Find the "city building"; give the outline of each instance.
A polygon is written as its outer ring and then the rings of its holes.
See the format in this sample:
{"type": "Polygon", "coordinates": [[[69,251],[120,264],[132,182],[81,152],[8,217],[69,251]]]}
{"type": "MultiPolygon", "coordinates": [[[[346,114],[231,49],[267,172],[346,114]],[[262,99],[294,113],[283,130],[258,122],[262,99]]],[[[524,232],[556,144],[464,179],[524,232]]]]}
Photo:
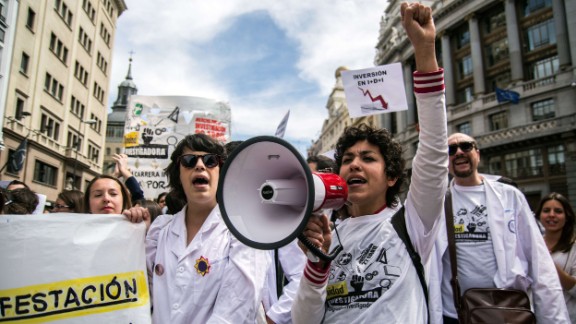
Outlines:
{"type": "MultiPolygon", "coordinates": [[[[461,132],[475,137],[481,152],[481,172],[506,176],[515,180],[534,209],[543,195],[555,191],[568,196],[572,203],[576,206],[576,0],[445,0],[441,1],[425,1],[432,9],[438,36],[436,47],[438,60],[445,72],[448,133],[461,132]]],[[[383,115],[381,127],[389,128],[406,148],[408,167],[418,144],[417,135],[418,118],[412,88],[412,73],[415,67],[411,44],[402,30],[399,12],[400,0],[390,0],[381,23],[375,65],[402,62],[404,67],[404,80],[408,95],[409,111],[383,115]]]]}
{"type": "Polygon", "coordinates": [[[1,2],[18,5],[16,18],[10,28],[14,30],[13,46],[9,53],[1,53],[9,56],[12,62],[9,68],[2,126],[2,137],[4,148],[0,153],[0,164],[5,167],[0,173],[1,180],[9,181],[17,179],[26,183],[35,191],[46,195],[49,200],[54,201],[58,193],[64,189],[76,188],[84,190],[87,182],[102,172],[109,82],[112,56],[117,19],[127,8],[124,0],[49,0],[45,1],[29,0],[1,2]],[[21,168],[7,163],[17,150],[23,152],[25,157],[21,168]]]}
{"type": "MultiPolygon", "coordinates": [[[[328,117],[324,122],[322,126],[320,135],[318,139],[314,141],[307,151],[308,156],[318,155],[330,152],[334,150],[338,139],[346,127],[363,123],[373,126],[378,125],[379,115],[364,116],[356,118],[350,118],[345,98],[344,89],[341,76],[342,71],[349,70],[345,67],[339,67],[335,72],[335,77],[336,81],[326,105],[328,112],[328,117]]],[[[331,154],[329,157],[334,158],[331,154]]]]}
{"type": "Polygon", "coordinates": [[[117,97],[112,107],[112,112],[108,116],[106,128],[106,141],[104,167],[103,173],[112,174],[114,170],[115,162],[112,158],[114,154],[118,154],[123,153],[124,143],[124,131],[126,119],[126,111],[130,95],[136,95],[138,91],[137,87],[133,80],[131,71],[132,67],[132,59],[130,57],[128,71],[125,80],[121,82],[118,88],[118,92],[117,97]]]}

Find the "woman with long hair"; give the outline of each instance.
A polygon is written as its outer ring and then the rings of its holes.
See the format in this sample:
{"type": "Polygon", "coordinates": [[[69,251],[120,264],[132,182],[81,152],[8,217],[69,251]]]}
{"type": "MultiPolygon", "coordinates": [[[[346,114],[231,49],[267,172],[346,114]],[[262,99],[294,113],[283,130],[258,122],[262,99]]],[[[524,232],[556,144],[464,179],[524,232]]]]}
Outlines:
{"type": "Polygon", "coordinates": [[[544,228],[544,240],[551,254],[557,269],[560,281],[562,286],[567,307],[572,323],[576,323],[576,244],[574,244],[576,237],[575,225],[576,221],[576,217],[574,211],[567,198],[560,194],[553,192],[542,198],[536,213],[537,218],[539,219],[544,228]]]}

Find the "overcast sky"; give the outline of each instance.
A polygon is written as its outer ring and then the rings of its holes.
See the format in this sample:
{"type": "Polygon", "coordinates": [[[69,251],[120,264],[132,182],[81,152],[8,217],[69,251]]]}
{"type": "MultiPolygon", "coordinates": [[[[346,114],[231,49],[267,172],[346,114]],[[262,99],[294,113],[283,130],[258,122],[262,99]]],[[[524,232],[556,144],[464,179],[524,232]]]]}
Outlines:
{"type": "Polygon", "coordinates": [[[219,0],[215,1],[197,0],[173,0],[160,2],[149,0],[124,0],[129,8],[118,19],[113,58],[109,105],[116,99],[118,85],[126,76],[130,52],[133,51],[132,75],[140,95],[171,95],[204,97],[229,102],[232,113],[232,140],[241,140],[260,135],[274,135],[277,125],[290,108],[291,114],[284,138],[303,152],[319,137],[323,121],[327,118],[326,102],[335,83],[335,71],[341,65],[355,70],[373,66],[380,21],[388,0],[219,0]]]}

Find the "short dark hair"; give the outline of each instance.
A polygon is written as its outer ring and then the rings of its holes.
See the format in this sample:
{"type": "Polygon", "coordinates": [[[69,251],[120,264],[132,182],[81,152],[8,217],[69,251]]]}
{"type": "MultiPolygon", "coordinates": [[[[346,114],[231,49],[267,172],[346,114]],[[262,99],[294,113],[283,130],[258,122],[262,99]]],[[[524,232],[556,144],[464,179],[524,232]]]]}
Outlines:
{"type": "Polygon", "coordinates": [[[174,191],[170,191],[166,196],[166,205],[167,209],[166,213],[172,215],[173,215],[177,213],[183,209],[186,204],[187,203],[185,199],[177,195],[178,194],[174,191]]]}
{"type": "Polygon", "coordinates": [[[241,144],[244,142],[240,140],[236,140],[238,141],[231,141],[225,144],[224,147],[225,145],[226,154],[229,155],[241,144]]]}
{"type": "Polygon", "coordinates": [[[322,155],[312,155],[314,156],[309,156],[307,159],[307,163],[316,163],[316,167],[317,171],[331,170],[329,171],[331,172],[335,172],[337,168],[336,163],[335,161],[326,156],[322,155]]]}
{"type": "Polygon", "coordinates": [[[122,206],[122,210],[128,209],[132,207],[131,196],[130,192],[124,183],[115,177],[110,175],[102,174],[92,179],[88,185],[85,192],[84,199],[84,208],[86,213],[91,213],[90,208],[90,194],[91,188],[96,181],[102,179],[109,179],[113,180],[120,185],[123,201],[122,206]]]}
{"type": "Polygon", "coordinates": [[[166,167],[165,172],[169,181],[169,185],[176,195],[182,199],[186,200],[186,196],[180,180],[180,170],[179,159],[183,154],[185,147],[195,151],[202,151],[219,155],[222,162],[226,159],[226,154],[224,146],[215,139],[205,134],[200,133],[196,134],[188,135],[178,143],[171,156],[169,165],[166,167]]]}
{"type": "Polygon", "coordinates": [[[3,214],[32,214],[35,210],[37,206],[39,201],[38,196],[34,192],[27,188],[14,189],[16,190],[7,191],[6,203],[3,207],[3,214]]]}
{"type": "Polygon", "coordinates": [[[11,181],[10,181],[6,188],[8,188],[13,185],[21,185],[25,187],[25,188],[30,190],[29,186],[25,183],[21,181],[17,180],[13,180],[11,181]]]}
{"type": "Polygon", "coordinates": [[[344,152],[358,142],[365,140],[378,147],[385,163],[385,170],[383,170],[388,178],[397,180],[395,184],[387,189],[386,196],[386,204],[391,207],[395,207],[399,201],[398,195],[406,177],[404,170],[405,165],[405,161],[402,155],[402,147],[398,142],[394,140],[392,134],[386,129],[378,129],[374,128],[364,123],[357,126],[350,126],[345,129],[344,133],[337,142],[335,156],[337,167],[336,173],[340,173],[344,152]]]}

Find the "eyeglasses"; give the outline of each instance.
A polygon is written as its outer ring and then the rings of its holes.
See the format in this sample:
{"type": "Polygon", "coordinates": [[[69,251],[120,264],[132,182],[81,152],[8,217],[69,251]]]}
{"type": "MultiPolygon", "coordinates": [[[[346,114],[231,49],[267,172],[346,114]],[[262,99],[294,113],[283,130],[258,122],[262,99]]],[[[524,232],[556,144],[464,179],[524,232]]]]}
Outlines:
{"type": "Polygon", "coordinates": [[[182,166],[186,168],[194,168],[198,162],[198,158],[202,159],[204,165],[208,168],[214,168],[220,164],[220,156],[216,154],[194,155],[196,154],[188,154],[180,156],[179,161],[182,166]]]}
{"type": "Polygon", "coordinates": [[[54,207],[55,208],[59,209],[66,208],[70,208],[69,206],[65,205],[55,204],[54,207]]]}
{"type": "Polygon", "coordinates": [[[449,156],[451,156],[455,155],[459,147],[463,152],[467,153],[471,151],[472,149],[476,148],[476,144],[473,142],[460,142],[456,144],[452,144],[448,145],[448,150],[449,156]]]}

